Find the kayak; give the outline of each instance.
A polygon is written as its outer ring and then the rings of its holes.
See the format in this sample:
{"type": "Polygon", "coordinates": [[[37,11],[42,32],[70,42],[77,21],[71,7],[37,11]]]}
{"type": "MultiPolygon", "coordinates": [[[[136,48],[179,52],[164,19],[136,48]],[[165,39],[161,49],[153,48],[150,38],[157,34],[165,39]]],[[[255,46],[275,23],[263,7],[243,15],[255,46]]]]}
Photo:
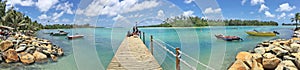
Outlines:
{"type": "Polygon", "coordinates": [[[219,35],[215,35],[216,38],[221,39],[226,41],[230,41],[237,40],[243,41],[243,39],[237,36],[225,36],[221,34],[219,35]]]}
{"type": "Polygon", "coordinates": [[[71,39],[82,38],[85,36],[83,35],[74,35],[72,36],[68,36],[68,39],[71,39]]]}
{"type": "MultiPolygon", "coordinates": [[[[249,35],[256,36],[276,36],[277,32],[276,31],[272,32],[263,32],[251,31],[247,31],[245,32],[249,35]]],[[[279,34],[279,33],[278,32],[278,34],[279,34]]]]}
{"type": "Polygon", "coordinates": [[[49,35],[56,36],[65,36],[69,33],[63,32],[65,33],[52,33],[49,35]]]}

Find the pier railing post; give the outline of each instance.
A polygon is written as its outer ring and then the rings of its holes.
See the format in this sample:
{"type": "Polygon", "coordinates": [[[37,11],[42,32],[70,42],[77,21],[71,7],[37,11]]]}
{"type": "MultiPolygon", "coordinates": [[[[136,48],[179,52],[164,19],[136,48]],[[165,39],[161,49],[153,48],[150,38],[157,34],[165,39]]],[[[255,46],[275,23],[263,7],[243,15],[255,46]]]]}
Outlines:
{"type": "Polygon", "coordinates": [[[176,70],[180,70],[180,56],[179,58],[180,52],[179,54],[180,48],[177,47],[175,50],[176,50],[176,70]]]}
{"type": "Polygon", "coordinates": [[[153,56],[153,36],[151,34],[150,39],[150,41],[151,53],[153,56]]]}
{"type": "Polygon", "coordinates": [[[143,42],[145,45],[145,32],[143,32],[143,42]]]}

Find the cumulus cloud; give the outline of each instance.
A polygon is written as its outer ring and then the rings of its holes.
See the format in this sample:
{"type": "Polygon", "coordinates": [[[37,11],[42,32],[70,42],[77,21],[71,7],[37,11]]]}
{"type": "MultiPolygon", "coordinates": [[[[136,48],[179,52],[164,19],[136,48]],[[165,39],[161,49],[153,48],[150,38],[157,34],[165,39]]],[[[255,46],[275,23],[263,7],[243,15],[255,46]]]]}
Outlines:
{"type": "Polygon", "coordinates": [[[269,6],[268,8],[265,4],[261,4],[259,11],[260,12],[264,11],[265,10],[269,10],[269,6]]]}
{"type": "Polygon", "coordinates": [[[188,4],[194,1],[195,0],[184,0],[184,3],[188,4]]]}
{"type": "Polygon", "coordinates": [[[34,1],[32,0],[8,0],[7,3],[7,4],[12,5],[18,5],[16,4],[23,6],[30,6],[34,5],[34,1]]]}
{"type": "Polygon", "coordinates": [[[265,13],[264,13],[266,17],[274,18],[275,16],[275,15],[270,13],[269,11],[265,11],[265,13]]]}
{"type": "Polygon", "coordinates": [[[163,10],[159,10],[157,13],[157,18],[164,18],[165,16],[165,15],[163,10]]]}
{"type": "Polygon", "coordinates": [[[187,17],[188,16],[196,16],[192,14],[195,12],[190,10],[188,11],[183,12],[183,14],[182,15],[187,17]]]}
{"type": "Polygon", "coordinates": [[[295,14],[291,13],[287,16],[292,17],[294,17],[294,15],[295,14]]]}
{"type": "Polygon", "coordinates": [[[125,0],[121,1],[117,0],[94,0],[92,3],[87,6],[87,8],[83,9],[77,9],[76,14],[82,14],[88,16],[95,16],[102,15],[115,16],[119,14],[131,12],[138,11],[151,8],[155,7],[159,5],[159,2],[158,2],[154,0],[149,1],[147,0],[142,2],[138,2],[138,0],[125,0]]]}
{"type": "Polygon", "coordinates": [[[277,12],[281,12],[285,11],[288,12],[293,10],[296,9],[296,6],[290,6],[289,3],[284,3],[278,6],[280,7],[276,9],[277,12]]]}
{"type": "Polygon", "coordinates": [[[118,15],[112,19],[115,21],[125,19],[125,17],[121,15],[118,15]]]}
{"type": "Polygon", "coordinates": [[[46,12],[53,6],[58,3],[58,0],[38,0],[35,4],[41,12],[46,12]]]}
{"type": "Polygon", "coordinates": [[[40,20],[51,18],[45,14],[43,14],[37,17],[40,19],[42,19],[40,20]]]}
{"type": "Polygon", "coordinates": [[[221,13],[221,8],[213,9],[210,7],[211,8],[206,8],[203,13],[208,14],[221,13]]]}
{"type": "Polygon", "coordinates": [[[53,20],[55,20],[62,16],[64,13],[63,11],[59,13],[55,12],[52,17],[53,20]]]}
{"type": "Polygon", "coordinates": [[[73,7],[73,3],[65,2],[66,3],[59,4],[56,6],[56,10],[62,10],[68,14],[73,14],[73,12],[71,8],[73,7]]]}
{"type": "Polygon", "coordinates": [[[265,1],[263,0],[251,0],[251,5],[255,5],[265,3],[265,1]]]}
{"type": "Polygon", "coordinates": [[[247,0],[242,0],[241,4],[244,5],[245,4],[247,0]]]}
{"type": "Polygon", "coordinates": [[[285,19],[286,13],[282,13],[282,14],[278,16],[278,19],[285,19]]]}

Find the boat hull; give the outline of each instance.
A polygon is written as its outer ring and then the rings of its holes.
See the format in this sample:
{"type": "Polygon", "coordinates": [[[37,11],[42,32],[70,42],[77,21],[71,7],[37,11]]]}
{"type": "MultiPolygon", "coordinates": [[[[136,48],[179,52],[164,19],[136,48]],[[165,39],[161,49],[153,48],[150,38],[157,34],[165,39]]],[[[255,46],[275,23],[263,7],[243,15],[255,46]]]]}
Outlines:
{"type": "Polygon", "coordinates": [[[77,35],[75,36],[68,36],[68,39],[72,39],[83,38],[85,36],[81,35],[77,35]]]}
{"type": "Polygon", "coordinates": [[[272,32],[260,32],[250,31],[245,32],[249,35],[256,36],[276,36],[276,34],[272,32]]]}

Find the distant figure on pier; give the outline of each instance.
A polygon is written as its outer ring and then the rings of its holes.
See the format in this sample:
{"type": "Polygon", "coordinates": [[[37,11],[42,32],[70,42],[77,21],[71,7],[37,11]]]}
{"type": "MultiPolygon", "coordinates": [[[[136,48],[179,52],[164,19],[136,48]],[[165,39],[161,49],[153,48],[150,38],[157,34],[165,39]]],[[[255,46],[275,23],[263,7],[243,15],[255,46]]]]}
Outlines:
{"type": "Polygon", "coordinates": [[[133,33],[131,34],[135,35],[139,35],[140,34],[140,30],[139,32],[137,25],[137,21],[136,24],[133,28],[133,33]]]}

